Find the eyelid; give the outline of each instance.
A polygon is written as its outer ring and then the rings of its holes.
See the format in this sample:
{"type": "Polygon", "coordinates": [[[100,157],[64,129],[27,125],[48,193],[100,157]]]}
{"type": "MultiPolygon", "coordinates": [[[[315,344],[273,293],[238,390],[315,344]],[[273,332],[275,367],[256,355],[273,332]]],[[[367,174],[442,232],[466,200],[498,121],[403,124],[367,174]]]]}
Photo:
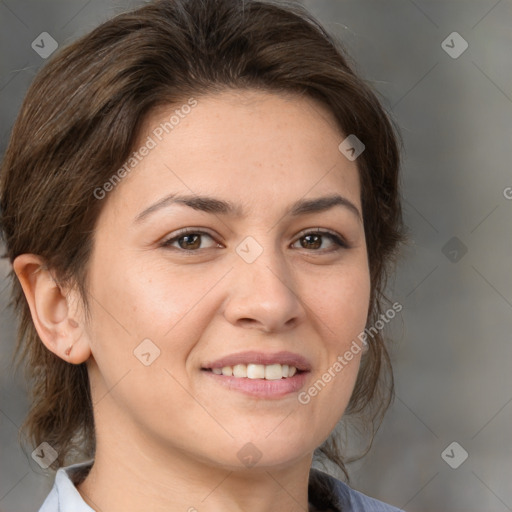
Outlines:
{"type": "MultiPolygon", "coordinates": [[[[217,240],[218,236],[210,232],[206,228],[192,227],[188,227],[179,229],[166,236],[160,241],[159,245],[163,247],[170,247],[170,243],[175,241],[181,237],[190,234],[194,234],[205,235],[209,236],[212,240],[218,244],[222,243],[217,240]]],[[[190,251],[180,250],[186,252],[199,252],[197,251],[190,251]]]]}
{"type": "MultiPolygon", "coordinates": [[[[345,237],[339,233],[325,228],[307,228],[298,233],[295,240],[293,244],[298,240],[306,235],[315,234],[326,236],[331,238],[334,244],[341,248],[349,249],[351,246],[345,237]]],[[[311,251],[312,252],[316,252],[320,254],[327,252],[332,252],[336,250],[336,249],[330,251],[321,251],[323,250],[311,251]]]]}
{"type": "Polygon", "coordinates": [[[181,228],[169,234],[166,238],[171,239],[188,234],[206,234],[214,239],[216,236],[206,228],[190,226],[189,227],[181,228]]]}
{"type": "MultiPolygon", "coordinates": [[[[339,249],[349,249],[351,246],[344,236],[335,231],[324,228],[307,228],[302,230],[296,235],[295,240],[290,244],[292,245],[306,235],[317,234],[330,238],[333,243],[336,247],[330,250],[318,250],[306,251],[313,253],[323,254],[327,252],[334,252],[339,249]]],[[[209,232],[206,228],[186,227],[178,230],[163,238],[159,245],[162,247],[167,248],[171,247],[171,242],[175,242],[179,238],[188,234],[194,234],[205,235],[209,237],[218,244],[222,243],[217,240],[218,236],[209,232]]],[[[191,254],[204,250],[214,248],[210,247],[208,248],[200,249],[188,251],[180,248],[174,248],[178,251],[191,254]]]]}

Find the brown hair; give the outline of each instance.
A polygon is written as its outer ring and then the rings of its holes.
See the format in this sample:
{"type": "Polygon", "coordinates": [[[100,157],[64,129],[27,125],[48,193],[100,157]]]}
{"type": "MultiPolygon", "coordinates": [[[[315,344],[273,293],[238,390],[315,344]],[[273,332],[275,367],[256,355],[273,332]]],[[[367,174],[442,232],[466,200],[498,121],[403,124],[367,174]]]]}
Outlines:
{"type": "MultiPolygon", "coordinates": [[[[98,200],[94,194],[131,155],[141,123],[157,106],[175,104],[185,99],[228,89],[257,89],[265,91],[302,94],[322,102],[333,114],[344,134],[355,134],[365,145],[365,151],[356,159],[360,173],[363,213],[371,280],[371,295],[368,322],[372,326],[382,312],[386,277],[397,248],[404,236],[399,195],[398,176],[400,155],[398,134],[371,88],[351,70],[340,44],[300,5],[255,0],[159,0],[113,18],[59,52],[39,72],[28,91],[15,124],[2,165],[0,187],[1,226],[10,262],[23,253],[38,254],[61,282],[78,286],[87,312],[87,264],[92,250],[94,226],[105,201],[98,200]]],[[[49,351],[38,338],[21,285],[12,271],[12,301],[20,319],[16,356],[25,363],[31,380],[32,404],[24,427],[35,446],[46,440],[59,454],[56,464],[63,465],[78,455],[92,457],[95,449],[94,421],[86,363],[72,366],[49,351]]],[[[393,395],[393,383],[390,361],[380,331],[371,337],[346,414],[369,413],[372,437],[393,395]]],[[[318,449],[345,472],[344,459],[333,436],[318,449]]]]}

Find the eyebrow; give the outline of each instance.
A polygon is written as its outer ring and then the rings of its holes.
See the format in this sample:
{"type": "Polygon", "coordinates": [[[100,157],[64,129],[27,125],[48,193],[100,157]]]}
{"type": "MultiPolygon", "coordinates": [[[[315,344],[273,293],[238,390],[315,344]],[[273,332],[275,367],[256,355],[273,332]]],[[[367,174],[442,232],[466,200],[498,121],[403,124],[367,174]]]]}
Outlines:
{"type": "MultiPolygon", "coordinates": [[[[244,217],[245,214],[242,207],[231,202],[208,196],[172,194],[161,199],[138,214],[135,219],[136,224],[141,222],[155,212],[163,208],[166,208],[174,204],[181,204],[202,212],[225,215],[236,217],[244,217]]],[[[288,215],[294,217],[307,214],[323,212],[337,206],[345,208],[357,216],[358,220],[362,221],[362,217],[358,208],[348,199],[338,194],[328,196],[315,198],[316,199],[301,199],[292,204],[289,208],[288,215]]]]}

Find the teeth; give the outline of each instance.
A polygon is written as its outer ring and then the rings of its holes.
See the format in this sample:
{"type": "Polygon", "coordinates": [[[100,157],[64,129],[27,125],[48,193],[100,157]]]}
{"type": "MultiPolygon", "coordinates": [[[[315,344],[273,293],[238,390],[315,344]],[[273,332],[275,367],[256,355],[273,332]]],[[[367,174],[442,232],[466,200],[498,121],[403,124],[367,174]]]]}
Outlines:
{"type": "Polygon", "coordinates": [[[282,369],[282,365],[278,364],[272,364],[274,365],[269,365],[265,366],[265,379],[270,380],[278,380],[282,378],[283,374],[282,369]]]}
{"type": "Polygon", "coordinates": [[[238,364],[233,367],[233,376],[240,378],[242,378],[247,377],[247,370],[248,372],[247,366],[242,364],[238,364]]]}
{"type": "Polygon", "coordinates": [[[217,375],[232,376],[240,378],[278,380],[294,376],[297,372],[296,367],[288,365],[274,364],[269,365],[255,364],[239,364],[232,366],[226,366],[222,368],[213,368],[212,372],[217,375]]]}
{"type": "Polygon", "coordinates": [[[222,368],[222,375],[227,376],[232,376],[233,372],[233,371],[232,367],[228,366],[222,368]]]}
{"type": "Polygon", "coordinates": [[[265,377],[265,367],[264,365],[254,364],[250,364],[248,365],[247,366],[247,377],[250,379],[264,379],[265,377]]]}

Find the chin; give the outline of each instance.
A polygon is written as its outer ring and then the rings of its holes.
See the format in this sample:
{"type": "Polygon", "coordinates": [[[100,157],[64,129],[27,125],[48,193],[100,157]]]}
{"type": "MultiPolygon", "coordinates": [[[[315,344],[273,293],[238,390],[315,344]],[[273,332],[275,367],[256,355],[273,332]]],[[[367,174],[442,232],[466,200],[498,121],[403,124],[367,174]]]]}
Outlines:
{"type": "Polygon", "coordinates": [[[250,440],[249,436],[239,437],[231,443],[229,447],[222,451],[216,461],[227,469],[238,471],[245,469],[257,470],[260,469],[283,469],[312,454],[316,446],[311,439],[305,439],[303,435],[295,438],[286,437],[286,439],[276,433],[266,437],[259,435],[250,440]],[[234,453],[234,457],[227,458],[226,454],[234,453]]]}

